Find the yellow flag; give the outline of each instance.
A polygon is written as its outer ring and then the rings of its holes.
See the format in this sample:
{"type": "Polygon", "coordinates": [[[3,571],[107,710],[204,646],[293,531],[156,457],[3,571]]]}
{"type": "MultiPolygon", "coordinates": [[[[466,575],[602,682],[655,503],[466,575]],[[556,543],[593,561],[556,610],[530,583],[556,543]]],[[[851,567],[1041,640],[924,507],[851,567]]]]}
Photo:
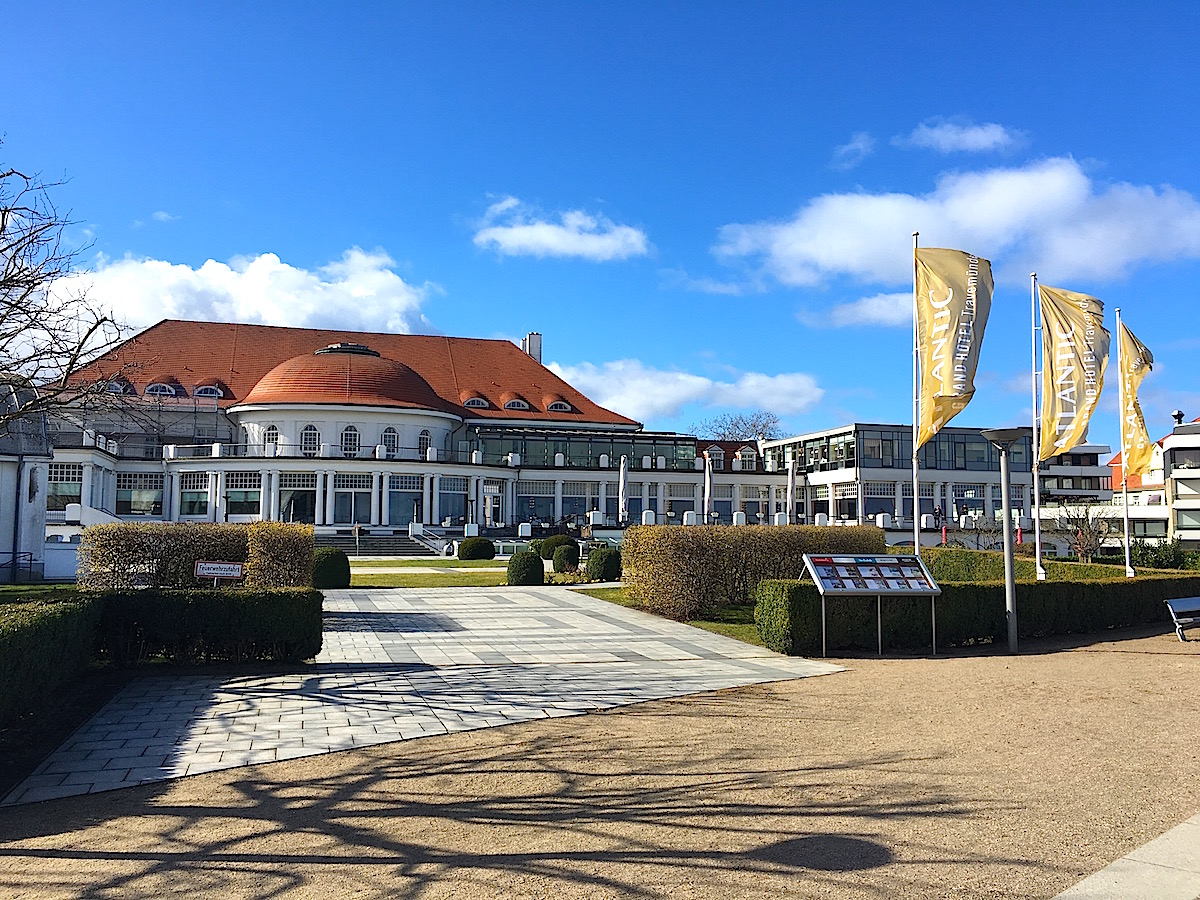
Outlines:
{"type": "Polygon", "coordinates": [[[1120,347],[1120,375],[1123,381],[1122,441],[1123,453],[1123,471],[1125,476],[1142,475],[1150,471],[1153,455],[1153,443],[1149,437],[1137,395],[1138,389],[1147,372],[1152,369],[1153,355],[1122,322],[1119,335],[1120,347]]]}
{"type": "Polygon", "coordinates": [[[1110,333],[1102,327],[1103,303],[1088,295],[1039,285],[1042,326],[1043,360],[1042,419],[1039,460],[1045,460],[1068,451],[1086,439],[1088,423],[1099,398],[1109,357],[1110,333]]]}
{"type": "Polygon", "coordinates": [[[916,287],[917,347],[920,366],[920,419],[917,447],[922,446],[969,403],[974,393],[973,381],[992,299],[993,280],[989,261],[957,250],[924,248],[916,250],[916,287]]]}

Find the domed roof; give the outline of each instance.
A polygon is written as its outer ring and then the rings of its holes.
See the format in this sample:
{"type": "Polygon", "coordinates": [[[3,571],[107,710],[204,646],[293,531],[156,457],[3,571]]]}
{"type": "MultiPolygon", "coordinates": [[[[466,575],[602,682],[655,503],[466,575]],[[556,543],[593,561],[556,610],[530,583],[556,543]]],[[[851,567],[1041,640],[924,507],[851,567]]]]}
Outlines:
{"type": "Polygon", "coordinates": [[[248,404],[276,404],[280,403],[346,405],[417,408],[440,410],[445,405],[424,379],[402,363],[381,357],[379,353],[361,344],[339,343],[284,361],[265,374],[241,402],[248,404]]]}

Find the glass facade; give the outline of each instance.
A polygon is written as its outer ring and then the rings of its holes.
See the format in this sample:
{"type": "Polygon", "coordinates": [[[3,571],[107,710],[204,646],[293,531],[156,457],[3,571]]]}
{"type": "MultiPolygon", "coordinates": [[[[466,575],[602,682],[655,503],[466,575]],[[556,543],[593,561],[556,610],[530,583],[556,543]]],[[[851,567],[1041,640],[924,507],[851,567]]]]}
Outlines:
{"type": "Polygon", "coordinates": [[[528,432],[517,430],[480,431],[475,449],[482,450],[484,464],[503,465],[510,453],[520,454],[522,468],[555,468],[558,454],[562,454],[564,467],[600,469],[601,457],[606,455],[610,469],[618,469],[621,455],[627,456],[630,470],[642,470],[648,456],[651,468],[656,468],[658,458],[663,457],[666,470],[695,471],[696,440],[688,436],[660,435],[643,432],[626,436],[609,434],[528,432]]]}
{"type": "MultiPolygon", "coordinates": [[[[912,436],[910,427],[876,427],[868,427],[806,439],[769,449],[767,459],[775,461],[779,471],[784,471],[788,460],[795,458],[798,472],[807,473],[857,467],[911,470],[912,436]]],[[[942,430],[921,448],[918,455],[921,470],[974,471],[999,472],[999,453],[977,430],[948,428],[942,430]]],[[[1031,468],[1030,437],[1026,436],[1012,447],[1010,462],[1013,472],[1029,472],[1031,468]]]]}

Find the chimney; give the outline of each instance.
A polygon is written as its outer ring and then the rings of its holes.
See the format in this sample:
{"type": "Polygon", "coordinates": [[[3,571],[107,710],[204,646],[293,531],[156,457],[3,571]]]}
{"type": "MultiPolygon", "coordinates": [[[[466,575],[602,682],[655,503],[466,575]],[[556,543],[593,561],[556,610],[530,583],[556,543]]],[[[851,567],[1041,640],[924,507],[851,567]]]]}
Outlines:
{"type": "Polygon", "coordinates": [[[1184,424],[1185,413],[1181,410],[1177,409],[1172,412],[1172,417],[1176,426],[1184,424]]]}
{"type": "Polygon", "coordinates": [[[540,364],[542,361],[542,335],[538,332],[530,332],[521,340],[521,349],[540,364]]]}

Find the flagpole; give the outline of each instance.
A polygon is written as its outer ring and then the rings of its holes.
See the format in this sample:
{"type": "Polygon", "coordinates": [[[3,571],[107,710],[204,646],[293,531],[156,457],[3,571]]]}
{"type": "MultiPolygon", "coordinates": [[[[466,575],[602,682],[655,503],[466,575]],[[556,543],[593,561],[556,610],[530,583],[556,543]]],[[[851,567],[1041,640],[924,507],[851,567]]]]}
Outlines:
{"type": "Polygon", "coordinates": [[[920,503],[918,451],[919,397],[919,380],[918,308],[917,289],[917,255],[919,232],[913,232],[913,386],[912,456],[914,553],[920,558],[920,503]]]}
{"type": "Polygon", "coordinates": [[[1040,501],[1040,447],[1039,432],[1040,412],[1038,391],[1039,385],[1038,368],[1039,352],[1038,342],[1037,295],[1037,273],[1031,273],[1031,330],[1032,364],[1031,371],[1033,424],[1032,437],[1033,513],[1035,536],[1035,563],[1037,580],[1041,581],[1046,580],[1047,574],[1042,562],[1041,512],[1040,501]]]}
{"type": "Polygon", "coordinates": [[[1136,573],[1131,564],[1130,539],[1129,533],[1130,527],[1127,483],[1128,479],[1128,458],[1125,437],[1126,398],[1125,395],[1126,387],[1122,353],[1123,335],[1121,323],[1121,311],[1119,307],[1115,309],[1117,341],[1117,362],[1119,394],[1122,483],[1125,571],[1126,577],[1134,577],[1136,573]]]}

